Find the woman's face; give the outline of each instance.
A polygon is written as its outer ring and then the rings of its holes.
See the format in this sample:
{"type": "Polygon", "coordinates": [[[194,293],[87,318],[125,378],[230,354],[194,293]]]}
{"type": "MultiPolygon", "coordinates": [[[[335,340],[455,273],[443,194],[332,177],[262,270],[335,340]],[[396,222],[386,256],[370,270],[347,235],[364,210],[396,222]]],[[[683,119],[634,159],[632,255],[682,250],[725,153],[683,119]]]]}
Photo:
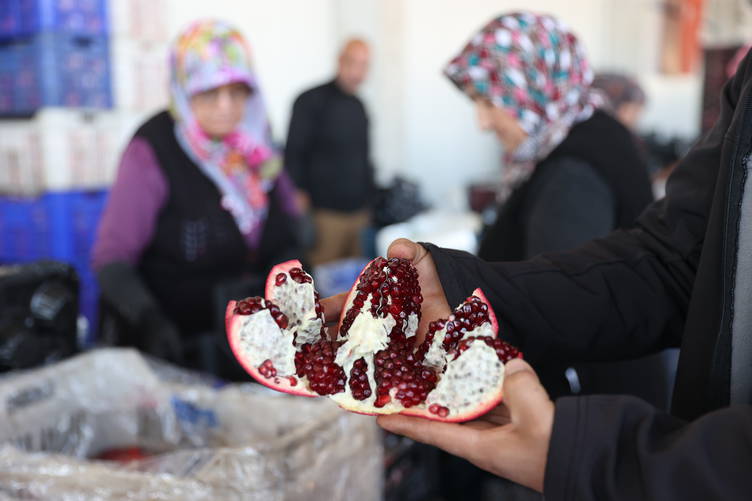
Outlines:
{"type": "Polygon", "coordinates": [[[505,151],[512,152],[516,150],[528,136],[526,132],[521,127],[516,117],[507,109],[496,106],[487,98],[477,93],[472,86],[468,86],[465,91],[473,100],[475,104],[478,124],[479,128],[484,131],[493,131],[502,145],[505,151]]]}
{"type": "Polygon", "coordinates": [[[190,100],[190,104],[193,114],[202,130],[212,138],[221,138],[233,132],[244,118],[247,101],[251,94],[250,88],[242,83],[232,83],[193,95],[190,100]]]}
{"type": "Polygon", "coordinates": [[[516,150],[523,142],[527,138],[527,134],[519,124],[518,120],[507,109],[496,106],[486,98],[480,97],[474,99],[476,109],[478,124],[482,131],[493,131],[501,143],[505,151],[512,152],[516,150]]]}

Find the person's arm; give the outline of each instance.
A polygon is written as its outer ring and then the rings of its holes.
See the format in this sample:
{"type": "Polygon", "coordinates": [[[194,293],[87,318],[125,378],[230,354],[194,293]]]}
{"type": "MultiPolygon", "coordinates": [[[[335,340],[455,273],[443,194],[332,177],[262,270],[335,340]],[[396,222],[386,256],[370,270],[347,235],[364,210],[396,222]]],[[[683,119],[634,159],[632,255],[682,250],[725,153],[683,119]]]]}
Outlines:
{"type": "Polygon", "coordinates": [[[97,270],[112,262],[124,262],[133,266],[137,264],[143,252],[152,240],[159,212],[167,201],[168,193],[168,185],[151,147],[147,141],[137,137],[128,144],[122,155],[116,178],[109,192],[107,203],[101,218],[95,243],[92,252],[92,267],[97,270]]]}
{"type": "Polygon", "coordinates": [[[752,488],[752,406],[733,406],[710,413],[692,422],[685,422],[657,410],[640,399],[624,396],[561,397],[556,403],[553,426],[545,470],[544,493],[548,501],[615,501],[639,499],[658,499],[667,501],[718,500],[736,500],[749,499],[752,488]]]}
{"type": "Polygon", "coordinates": [[[138,260],[153,238],[159,212],[166,202],[168,195],[168,185],[150,145],[143,139],[135,138],[127,146],[121,159],[116,179],[109,193],[107,205],[102,216],[92,254],[92,266],[96,273],[103,301],[112,308],[141,335],[141,348],[150,354],[175,361],[181,360],[177,330],[173,324],[162,312],[156,299],[141,278],[137,270],[138,260]]]}
{"type": "Polygon", "coordinates": [[[556,252],[575,248],[590,240],[607,235],[615,226],[615,204],[613,195],[608,185],[588,163],[574,158],[555,159],[556,165],[547,165],[542,177],[534,181],[524,213],[525,241],[526,257],[530,258],[544,252],[556,252]]]}
{"type": "Polygon", "coordinates": [[[304,192],[309,192],[309,167],[311,148],[315,127],[315,114],[312,100],[313,96],[309,94],[303,94],[296,99],[293,106],[285,149],[285,167],[298,189],[304,192]]]}

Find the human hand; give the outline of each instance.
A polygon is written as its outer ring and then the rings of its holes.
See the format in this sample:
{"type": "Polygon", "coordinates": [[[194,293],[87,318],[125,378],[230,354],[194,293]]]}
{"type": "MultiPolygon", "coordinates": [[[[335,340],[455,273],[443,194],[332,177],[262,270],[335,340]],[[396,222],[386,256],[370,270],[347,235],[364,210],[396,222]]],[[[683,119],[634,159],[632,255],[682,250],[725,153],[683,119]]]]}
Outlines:
{"type": "Polygon", "coordinates": [[[439,422],[416,417],[398,415],[380,416],[376,422],[387,431],[406,436],[414,440],[436,446],[450,453],[468,460],[480,468],[523,485],[542,492],[546,463],[554,416],[554,406],[532,368],[520,358],[507,362],[503,390],[503,403],[475,421],[459,424],[439,422]]]}

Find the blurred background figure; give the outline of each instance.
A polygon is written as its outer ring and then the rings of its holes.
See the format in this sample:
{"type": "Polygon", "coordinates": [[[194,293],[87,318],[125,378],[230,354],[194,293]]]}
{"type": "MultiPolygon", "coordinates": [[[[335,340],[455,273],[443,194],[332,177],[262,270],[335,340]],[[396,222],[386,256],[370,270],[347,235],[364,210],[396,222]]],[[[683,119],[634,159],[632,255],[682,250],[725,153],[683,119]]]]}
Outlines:
{"type": "Polygon", "coordinates": [[[646,105],[646,95],[639,83],[633,78],[625,74],[615,73],[598,73],[592,83],[592,88],[600,90],[605,98],[604,109],[610,112],[624,125],[632,131],[636,130],[646,105]]]}
{"type": "Polygon", "coordinates": [[[292,183],[282,169],[282,164],[271,143],[264,101],[244,39],[238,31],[221,21],[198,21],[178,36],[171,53],[171,107],[143,123],[127,146],[100,225],[93,255],[105,309],[103,322],[116,332],[117,343],[135,346],[148,353],[198,369],[217,367],[214,330],[219,343],[225,343],[222,333],[223,303],[230,297],[263,294],[263,277],[272,265],[296,254],[293,224],[297,215],[292,183]]]}
{"type": "Polygon", "coordinates": [[[479,127],[495,134],[505,151],[498,216],[494,224],[485,231],[478,256],[493,261],[525,259],[540,253],[568,249],[593,238],[607,234],[616,227],[630,225],[652,199],[646,166],[628,129],[614,117],[600,109],[604,102],[599,93],[591,91],[593,75],[582,45],[569,29],[553,17],[525,13],[504,15],[488,23],[445,68],[446,76],[475,103],[479,127]]]}
{"type": "Polygon", "coordinates": [[[316,265],[339,259],[361,256],[361,234],[369,222],[369,210],[374,190],[374,176],[369,143],[369,122],[365,107],[356,94],[367,76],[370,62],[370,50],[367,44],[358,38],[345,42],[339,56],[337,74],[333,80],[302,93],[295,101],[290,122],[285,154],[285,163],[298,188],[300,206],[311,209],[315,228],[315,243],[309,255],[311,264],[316,265]]]}

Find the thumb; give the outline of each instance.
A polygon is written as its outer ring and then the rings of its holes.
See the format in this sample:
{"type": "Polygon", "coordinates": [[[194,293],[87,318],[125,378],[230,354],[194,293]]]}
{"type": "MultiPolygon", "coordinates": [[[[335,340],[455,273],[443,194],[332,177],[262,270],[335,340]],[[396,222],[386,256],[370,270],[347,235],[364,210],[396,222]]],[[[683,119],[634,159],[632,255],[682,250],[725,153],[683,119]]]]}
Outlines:
{"type": "Polygon", "coordinates": [[[548,394],[541,384],[538,377],[530,365],[521,359],[513,359],[505,364],[505,374],[503,386],[503,400],[509,410],[512,422],[530,424],[537,423],[551,404],[548,394]]]}
{"type": "Polygon", "coordinates": [[[392,242],[389,247],[387,254],[388,259],[389,258],[395,257],[409,260],[415,264],[419,261],[427,254],[427,250],[422,246],[406,238],[401,238],[392,242]]]}

